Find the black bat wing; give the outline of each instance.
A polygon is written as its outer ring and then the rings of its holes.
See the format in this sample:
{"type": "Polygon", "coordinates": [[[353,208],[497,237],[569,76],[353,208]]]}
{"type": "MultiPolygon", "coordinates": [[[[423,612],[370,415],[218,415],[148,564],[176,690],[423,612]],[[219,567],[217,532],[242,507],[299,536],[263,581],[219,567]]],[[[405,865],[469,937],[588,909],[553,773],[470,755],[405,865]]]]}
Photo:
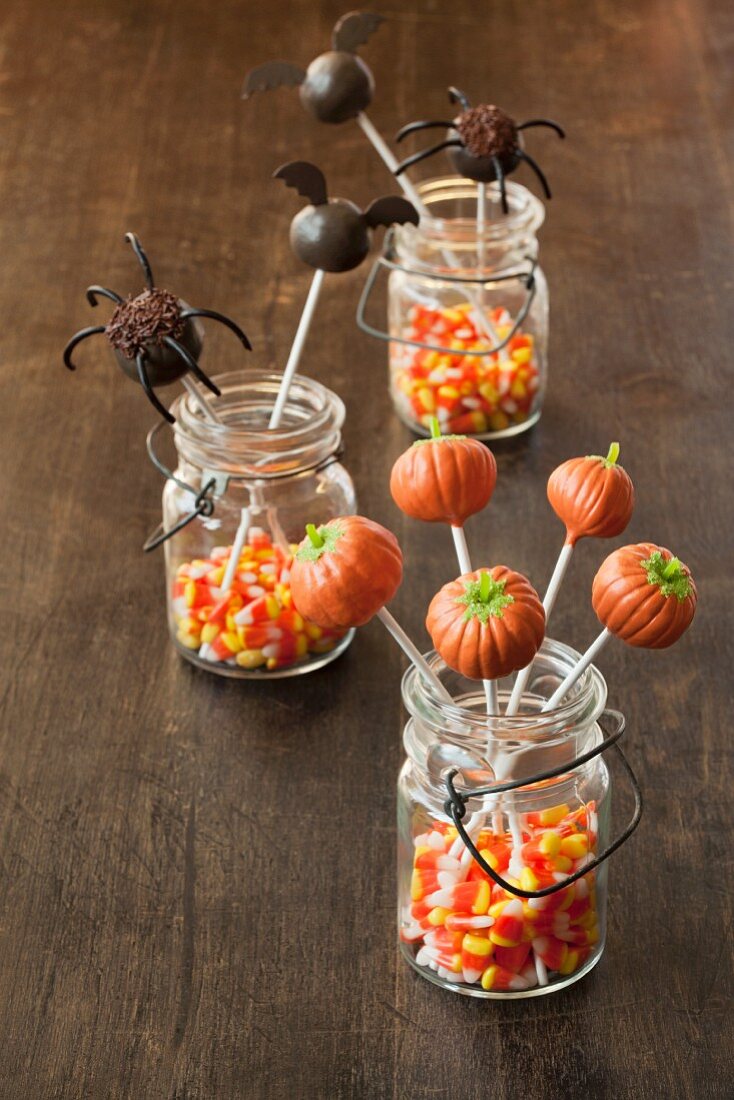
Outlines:
{"type": "Polygon", "coordinates": [[[383,16],[367,12],[350,12],[341,17],[335,26],[332,35],[332,46],[334,50],[355,53],[359,45],[366,43],[371,36],[385,20],[383,16]]]}
{"type": "Polygon", "coordinates": [[[315,207],[327,203],[327,187],[325,178],[321,170],[314,164],[304,161],[294,161],[281,166],[274,172],[273,177],[283,180],[287,186],[296,189],[298,193],[306,197],[315,207]]]}
{"type": "Polygon", "coordinates": [[[242,98],[246,99],[256,92],[270,90],[284,86],[297,86],[303,83],[306,76],[305,71],[297,66],[285,61],[275,60],[256,67],[248,72],[243,85],[242,98]]]}
{"type": "Polygon", "coordinates": [[[369,227],[386,226],[409,223],[415,225],[419,224],[419,216],[414,206],[406,199],[400,196],[386,196],[375,200],[371,203],[364,213],[365,221],[369,227]]]}

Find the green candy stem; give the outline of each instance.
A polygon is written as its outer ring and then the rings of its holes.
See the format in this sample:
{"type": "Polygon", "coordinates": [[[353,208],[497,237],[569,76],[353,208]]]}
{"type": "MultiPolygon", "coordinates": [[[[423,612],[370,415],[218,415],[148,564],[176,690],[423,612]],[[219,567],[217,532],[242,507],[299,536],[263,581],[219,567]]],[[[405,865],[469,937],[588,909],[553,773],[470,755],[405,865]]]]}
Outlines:
{"type": "Polygon", "coordinates": [[[605,461],[608,466],[615,465],[618,459],[620,451],[620,446],[619,442],[611,442],[605,461]]]}
{"type": "Polygon", "coordinates": [[[456,602],[465,606],[464,619],[468,621],[476,617],[482,624],[486,624],[490,617],[503,618],[504,608],[514,602],[514,597],[505,593],[506,580],[498,581],[494,580],[489,572],[482,571],[478,580],[465,582],[465,591],[463,595],[457,598],[456,602]]]}
{"type": "Polygon", "coordinates": [[[314,524],[310,523],[306,525],[306,532],[309,539],[314,548],[322,548],[324,545],[324,540],[314,524]]]}
{"type": "Polygon", "coordinates": [[[662,595],[667,598],[674,596],[680,601],[684,600],[691,594],[692,588],[690,579],[679,559],[674,557],[666,561],[660,551],[654,551],[649,558],[640,563],[647,576],[648,583],[657,585],[662,595]]]}
{"type": "Polygon", "coordinates": [[[431,439],[441,439],[441,430],[439,422],[437,417],[432,417],[430,425],[431,435],[431,439]]]}

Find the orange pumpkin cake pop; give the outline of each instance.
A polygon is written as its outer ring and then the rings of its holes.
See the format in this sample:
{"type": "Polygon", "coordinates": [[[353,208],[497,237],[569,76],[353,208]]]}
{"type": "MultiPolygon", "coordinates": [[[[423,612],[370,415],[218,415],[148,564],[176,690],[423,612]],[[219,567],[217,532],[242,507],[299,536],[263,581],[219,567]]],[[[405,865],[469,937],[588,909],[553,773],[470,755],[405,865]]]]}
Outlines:
{"type": "Polygon", "coordinates": [[[617,462],[620,448],[618,443],[612,443],[606,458],[599,456],[589,456],[569,459],[554,470],[548,481],[547,494],[552,507],[566,527],[566,544],[573,545],[582,537],[611,538],[621,533],[628,525],[634,505],[634,487],[628,474],[617,462]]]}
{"type": "Polygon", "coordinates": [[[392,599],[402,580],[402,554],[396,537],[380,524],[358,515],[335,518],[317,529],[312,523],[307,526],[307,534],[295,553],[290,578],[293,601],[300,614],[317,625],[326,628],[349,628],[364,625],[387,603],[392,599]]]}
{"type": "Polygon", "coordinates": [[[623,546],[607,557],[596,574],[592,589],[592,605],[599,619],[606,629],[629,645],[653,649],[665,648],[675,643],[690,625],[696,610],[697,590],[689,569],[666,548],[650,543],[623,546]]]}
{"type": "Polygon", "coordinates": [[[495,680],[527,665],[535,655],[544,637],[545,615],[537,593],[524,576],[502,565],[466,574],[447,584],[434,597],[429,607],[426,624],[435,648],[447,665],[470,679],[495,680]]]}
{"type": "Polygon", "coordinates": [[[429,522],[441,522],[460,527],[472,515],[480,511],[488,504],[495,487],[497,476],[497,466],[492,452],[478,440],[458,435],[441,436],[438,422],[434,417],[431,438],[418,440],[397,459],[391,472],[390,490],[395,502],[402,511],[413,518],[429,522]]]}

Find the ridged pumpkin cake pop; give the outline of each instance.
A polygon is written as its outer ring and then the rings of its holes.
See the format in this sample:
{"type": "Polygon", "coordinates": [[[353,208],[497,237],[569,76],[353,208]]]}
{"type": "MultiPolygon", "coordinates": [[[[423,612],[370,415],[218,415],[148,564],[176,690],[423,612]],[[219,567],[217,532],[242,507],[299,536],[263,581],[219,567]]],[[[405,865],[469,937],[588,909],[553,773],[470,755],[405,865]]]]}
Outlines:
{"type": "Polygon", "coordinates": [[[312,523],[307,526],[307,534],[295,554],[291,572],[291,589],[295,606],[301,614],[319,626],[331,628],[349,628],[364,625],[387,603],[392,599],[402,580],[402,554],[396,537],[380,524],[358,515],[335,518],[317,529],[312,523]]]}
{"type": "Polygon", "coordinates": [[[429,607],[426,624],[435,648],[447,665],[470,679],[495,680],[523,667],[533,659],[544,637],[545,615],[537,593],[524,576],[503,565],[466,574],[447,584],[434,597],[429,607]]]}
{"type": "Polygon", "coordinates": [[[547,494],[552,507],[566,527],[566,544],[573,545],[582,537],[612,538],[624,531],[630,520],[634,505],[634,488],[628,473],[616,463],[619,455],[619,443],[612,443],[606,456],[589,456],[569,459],[554,470],[548,481],[547,494]]]}
{"type": "Polygon", "coordinates": [[[426,522],[441,522],[461,527],[470,516],[481,511],[488,503],[496,486],[497,466],[492,452],[478,440],[460,435],[441,435],[438,422],[434,417],[431,438],[416,441],[398,458],[393,467],[390,480],[390,491],[398,507],[407,515],[426,522]]]}
{"type": "Polygon", "coordinates": [[[607,557],[596,574],[592,589],[592,605],[603,626],[621,640],[632,646],[654,649],[665,648],[675,643],[690,625],[696,610],[697,590],[689,569],[666,548],[650,543],[641,543],[620,548],[607,557]]]}

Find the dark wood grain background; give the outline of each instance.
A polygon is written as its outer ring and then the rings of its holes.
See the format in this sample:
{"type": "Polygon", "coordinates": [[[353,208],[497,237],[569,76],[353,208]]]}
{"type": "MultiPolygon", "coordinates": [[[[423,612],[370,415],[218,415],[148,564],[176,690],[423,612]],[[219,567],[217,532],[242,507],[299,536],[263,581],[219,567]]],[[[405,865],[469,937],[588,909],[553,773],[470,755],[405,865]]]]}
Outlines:
{"type": "MultiPolygon", "coordinates": [[[[0,16],[0,356],[2,371],[0,854],[0,1095],[4,1098],[389,1098],[393,1099],[731,1097],[731,862],[732,214],[734,12],[726,0],[440,0],[376,6],[390,21],[361,52],[377,75],[373,120],[389,135],[404,121],[443,112],[448,82],[524,117],[547,113],[568,127],[565,146],[538,131],[538,156],[555,187],[540,250],[551,288],[550,390],[542,422],[526,439],[497,448],[500,476],[492,507],[467,529],[475,558],[512,564],[544,587],[562,535],[544,496],[547,473],[566,456],[601,451],[616,437],[639,497],[626,542],[649,538],[672,547],[695,571],[701,606],[690,634],[670,653],[643,653],[612,644],[602,658],[612,703],[629,718],[628,750],[645,790],[648,810],[638,833],[613,861],[608,949],[599,968],[564,994],[513,1004],[477,1003],[437,991],[400,963],[395,945],[394,806],[403,717],[399,689],[404,660],[377,623],[362,630],[347,655],[326,671],[291,681],[243,685],[200,673],[181,661],[166,640],[162,556],[141,554],[142,539],[159,519],[160,480],[144,456],[144,437],[155,416],[138,389],[113,368],[102,344],[85,345],[75,377],[62,370],[60,350],[75,329],[93,322],[82,291],[96,280],[127,293],[140,279],[122,233],[134,228],[148,247],[159,279],[190,301],[235,315],[254,339],[252,364],[282,368],[310,276],[288,252],[287,229],[298,200],[268,176],[284,160],[306,157],[324,165],[332,189],[362,203],[396,189],[356,126],[318,127],[286,90],[243,104],[238,95],[245,70],[274,56],[304,63],[326,46],[340,2],[231,0],[5,0],[0,16]]],[[[456,571],[448,534],[403,519],[387,494],[389,468],[410,437],[389,411],[384,348],[358,333],[352,318],[364,271],[329,281],[302,366],[341,394],[348,404],[347,458],[364,512],[395,528],[407,556],[407,579],[393,609],[421,645],[426,601],[456,571]]],[[[606,545],[581,545],[554,617],[553,634],[583,648],[597,631],[587,594],[606,545]]],[[[242,363],[230,334],[213,329],[204,361],[210,371],[242,363]]]]}

